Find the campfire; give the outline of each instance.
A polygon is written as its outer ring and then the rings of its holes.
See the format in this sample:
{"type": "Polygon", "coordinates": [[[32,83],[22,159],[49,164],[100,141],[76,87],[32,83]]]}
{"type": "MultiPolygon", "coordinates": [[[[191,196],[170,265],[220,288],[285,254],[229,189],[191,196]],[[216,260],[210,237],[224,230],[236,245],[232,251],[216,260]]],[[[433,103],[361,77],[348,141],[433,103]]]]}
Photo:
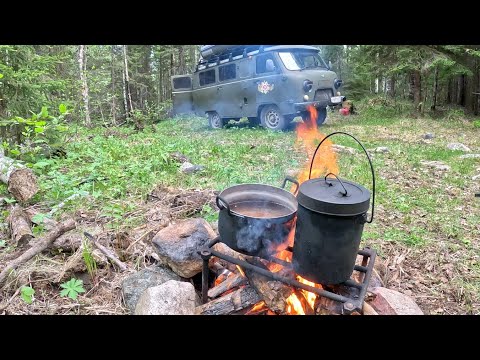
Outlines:
{"type": "MultiPolygon", "coordinates": [[[[369,250],[361,250],[358,254],[363,257],[361,265],[355,265],[354,270],[360,273],[359,282],[350,279],[339,285],[322,285],[303,277],[295,271],[293,252],[297,215],[287,222],[289,231],[280,241],[270,245],[267,253],[255,250],[250,243],[249,247],[232,249],[226,246],[231,244],[220,236],[200,253],[204,261],[203,282],[203,299],[205,303],[200,309],[201,314],[215,314],[233,306],[234,313],[253,315],[273,315],[277,314],[298,315],[311,315],[322,312],[327,307],[331,313],[349,313],[357,310],[362,304],[376,253],[369,250]],[[208,280],[211,269],[215,272],[215,280],[211,285],[208,280]],[[340,307],[332,305],[336,300],[340,307]]],[[[307,162],[298,175],[298,182],[292,179],[293,184],[291,191],[295,196],[299,189],[299,185],[312,178],[320,178],[327,175],[336,176],[339,172],[336,154],[333,149],[331,140],[317,129],[317,112],[314,106],[309,106],[309,119],[298,125],[296,145],[307,153],[307,162]],[[316,154],[316,148],[322,143],[322,153],[316,154]]],[[[216,205],[232,214],[232,209],[227,200],[219,196],[216,205]]],[[[219,227],[222,221],[220,214],[219,227]]],[[[256,214],[260,213],[257,208],[256,214]]],[[[267,232],[272,230],[268,227],[267,232]]]]}

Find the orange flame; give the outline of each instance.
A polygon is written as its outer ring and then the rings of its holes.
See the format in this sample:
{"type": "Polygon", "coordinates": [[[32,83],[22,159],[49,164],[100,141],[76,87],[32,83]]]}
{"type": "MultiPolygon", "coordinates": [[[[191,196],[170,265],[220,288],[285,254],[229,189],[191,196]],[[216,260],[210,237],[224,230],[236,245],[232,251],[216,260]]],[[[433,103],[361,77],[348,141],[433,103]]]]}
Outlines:
{"type": "MultiPolygon", "coordinates": [[[[318,130],[316,121],[318,116],[317,109],[313,106],[308,106],[309,118],[297,126],[297,138],[296,145],[304,145],[308,156],[308,160],[305,167],[300,173],[298,177],[298,181],[300,184],[309,179],[309,174],[310,166],[313,156],[315,150],[318,145],[326,136],[318,130]]],[[[331,172],[338,176],[339,171],[336,154],[332,148],[332,142],[328,138],[322,145],[315,156],[315,160],[313,165],[311,178],[316,178],[331,172]]]]}
{"type": "Polygon", "coordinates": [[[287,299],[287,308],[286,310],[287,314],[292,315],[305,315],[305,311],[303,307],[301,302],[295,293],[292,293],[287,299]]]}

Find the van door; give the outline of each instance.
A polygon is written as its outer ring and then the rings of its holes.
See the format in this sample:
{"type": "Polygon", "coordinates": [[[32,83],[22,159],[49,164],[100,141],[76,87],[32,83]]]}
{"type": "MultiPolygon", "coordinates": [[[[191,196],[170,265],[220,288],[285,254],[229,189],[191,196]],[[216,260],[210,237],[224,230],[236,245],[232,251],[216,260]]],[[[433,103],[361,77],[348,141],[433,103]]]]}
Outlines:
{"type": "Polygon", "coordinates": [[[219,79],[218,88],[218,111],[222,118],[230,118],[237,119],[244,117],[254,116],[255,108],[255,97],[252,98],[252,93],[249,89],[249,81],[251,81],[252,73],[248,59],[241,59],[218,66],[219,79]]]}
{"type": "Polygon", "coordinates": [[[171,78],[173,106],[173,111],[174,115],[187,114],[193,114],[194,112],[192,94],[192,75],[178,75],[171,78]]]}
{"type": "Polygon", "coordinates": [[[255,57],[255,76],[254,87],[256,95],[256,103],[258,107],[264,104],[277,104],[282,99],[278,98],[281,94],[278,90],[280,86],[281,76],[279,69],[280,69],[279,65],[272,52],[260,54],[255,57]]]}

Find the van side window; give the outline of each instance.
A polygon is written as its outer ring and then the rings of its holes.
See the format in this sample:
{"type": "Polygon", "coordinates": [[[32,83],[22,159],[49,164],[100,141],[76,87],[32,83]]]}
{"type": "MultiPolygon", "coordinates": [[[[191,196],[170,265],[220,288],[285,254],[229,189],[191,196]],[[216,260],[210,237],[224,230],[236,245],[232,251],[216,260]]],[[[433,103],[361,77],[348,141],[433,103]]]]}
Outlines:
{"type": "Polygon", "coordinates": [[[220,66],[219,69],[219,81],[224,81],[234,79],[236,78],[236,65],[234,64],[228,64],[230,65],[220,66]]]}
{"type": "Polygon", "coordinates": [[[204,86],[210,84],[215,83],[216,79],[215,78],[215,70],[213,69],[211,70],[210,70],[199,73],[199,82],[200,86],[204,86]]]}
{"type": "Polygon", "coordinates": [[[268,71],[266,65],[268,59],[271,59],[277,68],[278,68],[275,61],[273,57],[273,54],[270,53],[268,54],[257,56],[256,61],[256,72],[257,74],[261,74],[269,72],[271,72],[272,71],[268,71]]]}
{"type": "Polygon", "coordinates": [[[192,85],[191,84],[191,78],[189,77],[177,77],[179,78],[174,78],[173,81],[174,89],[190,89],[192,85]]]}

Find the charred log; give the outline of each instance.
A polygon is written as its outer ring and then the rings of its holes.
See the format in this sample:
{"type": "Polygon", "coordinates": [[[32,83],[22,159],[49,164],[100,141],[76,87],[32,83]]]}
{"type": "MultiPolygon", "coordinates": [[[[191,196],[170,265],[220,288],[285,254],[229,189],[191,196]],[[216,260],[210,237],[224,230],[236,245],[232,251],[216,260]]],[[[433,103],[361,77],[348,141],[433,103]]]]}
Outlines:
{"type": "Polygon", "coordinates": [[[228,315],[258,303],[261,299],[260,295],[250,286],[240,288],[236,291],[205,304],[197,307],[195,311],[197,315],[228,315]]]}

